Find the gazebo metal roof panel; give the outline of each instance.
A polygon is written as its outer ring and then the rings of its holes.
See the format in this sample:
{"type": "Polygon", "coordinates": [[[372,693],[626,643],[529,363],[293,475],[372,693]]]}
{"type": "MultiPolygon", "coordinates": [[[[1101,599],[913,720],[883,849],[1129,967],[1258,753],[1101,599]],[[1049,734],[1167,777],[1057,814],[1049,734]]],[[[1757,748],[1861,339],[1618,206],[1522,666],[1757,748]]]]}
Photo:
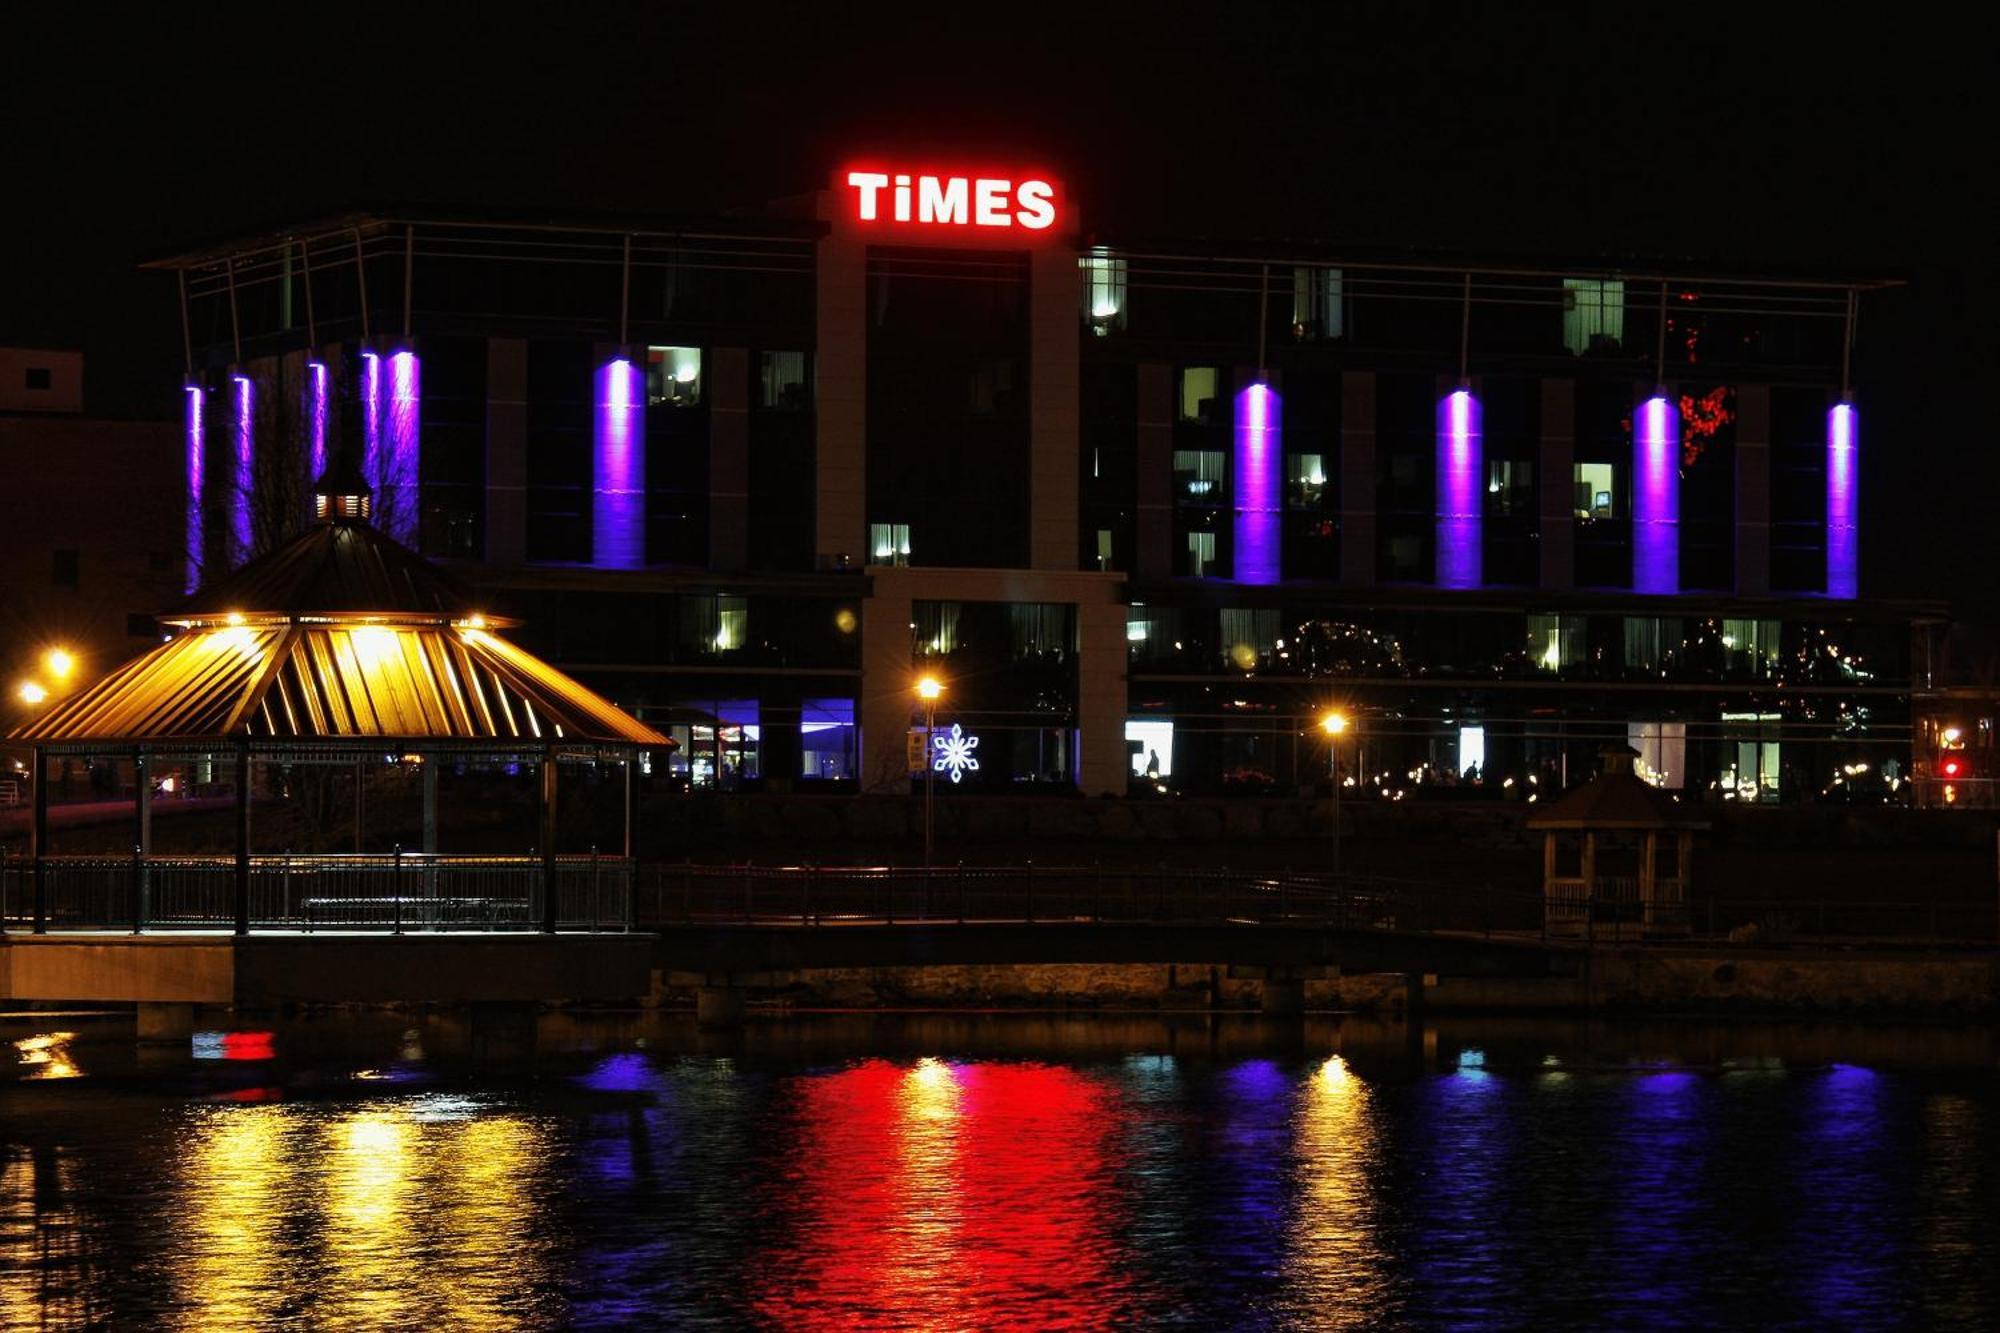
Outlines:
{"type": "Polygon", "coordinates": [[[218,625],[195,629],[154,649],[78,695],[58,703],[12,733],[12,739],[35,743],[188,741],[234,739],[316,740],[582,742],[667,746],[672,742],[565,674],[484,629],[363,624],[218,625]]]}
{"type": "Polygon", "coordinates": [[[435,616],[446,619],[467,617],[477,610],[471,594],[458,582],[365,523],[323,523],[211,583],[161,618],[170,621],[249,612],[303,616],[358,614],[435,616]]]}
{"type": "Polygon", "coordinates": [[[1626,770],[1603,773],[1527,817],[1526,826],[1532,829],[1632,829],[1705,828],[1708,822],[1665,792],[1626,770]]]}

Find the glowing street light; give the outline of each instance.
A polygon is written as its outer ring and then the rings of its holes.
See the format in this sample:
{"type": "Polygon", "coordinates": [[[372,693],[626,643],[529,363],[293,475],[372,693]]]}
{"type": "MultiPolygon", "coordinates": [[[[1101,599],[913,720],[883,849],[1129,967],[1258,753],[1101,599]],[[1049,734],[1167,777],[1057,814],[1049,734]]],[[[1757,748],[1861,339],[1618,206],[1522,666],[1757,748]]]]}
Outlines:
{"type": "Polygon", "coordinates": [[[48,690],[39,683],[31,680],[22,683],[18,689],[18,697],[24,702],[31,705],[39,705],[48,698],[48,690]]]}
{"type": "Polygon", "coordinates": [[[44,657],[44,664],[49,674],[57,680],[66,679],[75,667],[75,657],[65,649],[58,647],[49,650],[44,657]]]}
{"type": "Polygon", "coordinates": [[[914,692],[925,708],[925,725],[923,745],[924,791],[924,859],[926,892],[927,896],[933,859],[934,835],[934,803],[935,769],[931,757],[932,740],[937,704],[944,693],[944,684],[936,676],[925,675],[916,684],[914,692]]]}
{"type": "Polygon", "coordinates": [[[1329,743],[1329,763],[1332,788],[1333,872],[1337,882],[1340,875],[1341,847],[1340,807],[1341,795],[1341,783],[1338,760],[1338,740],[1349,729],[1349,718],[1338,709],[1330,709],[1321,716],[1320,726],[1329,743]]]}

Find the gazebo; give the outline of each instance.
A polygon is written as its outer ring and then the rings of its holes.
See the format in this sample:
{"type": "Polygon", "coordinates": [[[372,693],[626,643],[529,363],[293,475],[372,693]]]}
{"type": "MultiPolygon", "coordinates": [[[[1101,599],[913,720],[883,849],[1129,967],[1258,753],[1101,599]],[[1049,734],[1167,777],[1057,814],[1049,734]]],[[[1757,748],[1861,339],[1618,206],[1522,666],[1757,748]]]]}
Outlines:
{"type": "Polygon", "coordinates": [[[32,928],[192,927],[290,930],[324,928],[538,929],[624,927],[630,903],[633,766],[643,751],[670,749],[674,742],[498,634],[516,622],[482,613],[463,587],[370,525],[370,493],[352,465],[336,463],[315,487],[316,522],[294,539],[206,586],[159,620],[180,632],[90,687],[50,705],[9,737],[33,749],[32,928]],[[252,848],[252,802],[260,770],[336,764],[355,771],[357,845],[353,853],[280,854],[252,848]],[[536,779],[538,819],[527,854],[443,856],[436,847],[439,768],[447,764],[536,779]],[[135,780],[131,857],[51,855],[48,763],[80,759],[131,763],[135,780]],[[192,780],[234,773],[234,855],[154,856],[152,846],[153,774],[169,765],[192,780]],[[557,855],[559,772],[614,765],[623,784],[622,841],[609,856],[557,855]],[[422,847],[368,855],[358,846],[362,770],[389,766],[421,770],[422,847]]]}
{"type": "Polygon", "coordinates": [[[1633,921],[1644,934],[1685,933],[1689,927],[1687,900],[1694,833],[1709,826],[1706,820],[1633,771],[1638,752],[1620,744],[1601,750],[1602,772],[1527,818],[1526,827],[1544,833],[1543,883],[1546,928],[1552,933],[1574,935],[1592,934],[1600,921],[1619,929],[1633,921]]]}

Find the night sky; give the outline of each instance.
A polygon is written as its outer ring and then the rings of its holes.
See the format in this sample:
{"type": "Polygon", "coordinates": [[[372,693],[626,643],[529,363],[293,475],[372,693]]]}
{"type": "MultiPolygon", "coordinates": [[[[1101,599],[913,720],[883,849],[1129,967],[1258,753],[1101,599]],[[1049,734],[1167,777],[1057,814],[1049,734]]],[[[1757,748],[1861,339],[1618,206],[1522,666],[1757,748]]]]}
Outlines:
{"type": "Polygon", "coordinates": [[[1856,364],[1864,411],[1864,592],[1950,598],[1969,621],[2000,626],[2000,535],[1988,517],[2000,488],[2000,451],[1987,439],[1996,354],[1991,149],[1996,58],[1980,33],[1895,21],[1918,7],[1872,9],[1862,24],[1833,9],[1734,6],[1120,5],[636,5],[616,21],[410,3],[377,7],[14,6],[4,46],[4,256],[0,256],[0,341],[84,347],[92,411],[170,415],[180,352],[171,281],[133,272],[137,259],[266,224],[389,203],[508,212],[687,212],[742,207],[815,187],[844,155],[871,149],[1050,162],[1065,175],[1090,227],[1143,238],[1280,237],[1536,257],[1654,256],[1906,278],[1911,289],[1865,307],[1856,364]]]}

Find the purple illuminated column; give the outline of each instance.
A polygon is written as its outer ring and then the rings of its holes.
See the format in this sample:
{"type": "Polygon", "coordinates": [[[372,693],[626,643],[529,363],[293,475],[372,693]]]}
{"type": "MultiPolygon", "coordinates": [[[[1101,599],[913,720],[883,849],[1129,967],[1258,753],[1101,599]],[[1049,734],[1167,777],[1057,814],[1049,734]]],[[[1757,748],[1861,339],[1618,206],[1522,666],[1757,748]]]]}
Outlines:
{"type": "Polygon", "coordinates": [[[254,484],[254,387],[248,375],[233,375],[234,405],[232,426],[234,437],[234,465],[230,503],[232,550],[230,556],[232,564],[241,564],[250,558],[253,538],[251,512],[254,484]]]}
{"type": "Polygon", "coordinates": [[[404,545],[415,545],[418,538],[420,507],[420,361],[415,352],[403,349],[390,358],[381,527],[404,545]]]}
{"type": "Polygon", "coordinates": [[[1638,593],[1671,594],[1678,592],[1679,411],[1665,395],[1655,395],[1640,405],[1636,414],[1634,457],[1633,544],[1633,587],[1638,593]]]}
{"type": "Polygon", "coordinates": [[[187,556],[185,586],[189,593],[195,592],[201,582],[204,558],[204,507],[203,503],[205,430],[205,390],[198,384],[190,383],[185,386],[186,502],[186,534],[187,556]]]}
{"type": "Polygon", "coordinates": [[[306,402],[306,415],[308,431],[309,484],[316,484],[325,471],[327,463],[326,451],[329,405],[329,372],[325,362],[311,361],[307,363],[306,402]]]}
{"type": "Polygon", "coordinates": [[[379,355],[370,349],[361,352],[362,370],[360,391],[363,434],[363,478],[377,492],[376,509],[380,509],[380,492],[383,484],[382,415],[382,367],[379,355]]]}
{"type": "Polygon", "coordinates": [[[617,358],[598,368],[594,387],[592,564],[605,568],[632,569],[645,565],[645,407],[639,370],[629,359],[617,358]]]}
{"type": "Polygon", "coordinates": [[[1280,581],[1280,523],[1281,407],[1278,393],[1262,382],[1251,384],[1239,393],[1235,400],[1233,482],[1237,492],[1234,525],[1234,580],[1241,584],[1267,585],[1280,581]]]}
{"type": "Polygon", "coordinates": [[[1436,585],[1448,588],[1475,588],[1482,584],[1483,453],[1480,404],[1468,389],[1459,389],[1439,403],[1436,445],[1436,585]]]}
{"type": "Polygon", "coordinates": [[[1858,425],[1856,408],[1850,403],[1840,403],[1829,410],[1827,423],[1826,594],[1831,597],[1850,599],[1858,596],[1858,425]]]}

